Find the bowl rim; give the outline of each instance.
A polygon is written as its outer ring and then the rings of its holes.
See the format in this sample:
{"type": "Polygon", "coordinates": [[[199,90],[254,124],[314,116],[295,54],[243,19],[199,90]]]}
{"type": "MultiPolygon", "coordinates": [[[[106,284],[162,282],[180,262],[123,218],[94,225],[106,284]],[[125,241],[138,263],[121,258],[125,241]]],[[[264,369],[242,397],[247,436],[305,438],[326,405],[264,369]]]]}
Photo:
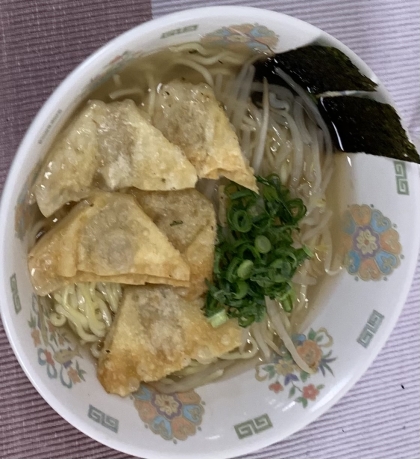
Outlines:
{"type": "MultiPolygon", "coordinates": [[[[42,132],[42,122],[48,118],[64,95],[67,86],[82,75],[104,56],[110,54],[116,45],[125,42],[138,35],[143,35],[171,25],[176,25],[179,20],[200,19],[207,15],[231,17],[233,21],[236,15],[242,14],[255,17],[255,20],[263,20],[263,16],[269,14],[315,31],[321,31],[324,36],[344,49],[346,53],[364,63],[354,52],[341,42],[326,32],[307,22],[286,14],[267,9],[242,6],[213,6],[188,9],[159,17],[140,24],[115,37],[95,51],[66,76],[47,99],[37,113],[26,131],[14,157],[5,181],[0,202],[0,260],[4,259],[5,236],[7,224],[7,216],[13,201],[12,188],[18,177],[18,173],[22,167],[26,155],[38,132],[42,132]]],[[[408,295],[418,259],[413,257],[408,268],[409,275],[399,293],[399,302],[375,341],[365,359],[340,390],[335,393],[322,407],[315,411],[305,413],[305,422],[297,428],[285,427],[286,435],[275,435],[276,430],[268,437],[254,437],[251,443],[240,443],[226,449],[220,459],[250,453],[283,440],[318,418],[335,404],[355,385],[370,366],[388,339],[400,315],[408,295]]],[[[3,324],[10,344],[21,367],[32,384],[41,396],[57,413],[74,427],[93,439],[113,449],[136,456],[139,452],[138,447],[124,444],[121,440],[113,439],[106,434],[89,425],[85,420],[81,421],[78,415],[74,416],[66,404],[50,393],[48,388],[26,364],[18,341],[13,338],[12,324],[13,320],[7,306],[8,301],[0,296],[0,311],[3,324]]],[[[166,459],[194,457],[180,452],[162,452],[141,447],[146,458],[166,459]]],[[[6,291],[7,285],[4,264],[0,262],[0,291],[6,291]]],[[[391,104],[396,106],[386,88],[382,87],[381,91],[391,104]]],[[[214,453],[201,452],[200,457],[214,459],[214,453]]],[[[419,236],[412,247],[418,254],[420,243],[419,236]]],[[[420,188],[420,177],[416,176],[416,189],[420,188]]],[[[374,71],[370,70],[375,77],[374,71]]]]}

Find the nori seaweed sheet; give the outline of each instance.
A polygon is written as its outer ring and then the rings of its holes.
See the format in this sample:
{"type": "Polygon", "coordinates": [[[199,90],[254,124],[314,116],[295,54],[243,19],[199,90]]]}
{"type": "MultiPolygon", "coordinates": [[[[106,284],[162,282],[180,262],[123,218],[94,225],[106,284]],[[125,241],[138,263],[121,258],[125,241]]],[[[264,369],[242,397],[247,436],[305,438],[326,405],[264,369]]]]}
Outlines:
{"type": "Polygon", "coordinates": [[[280,53],[255,63],[256,72],[254,79],[261,81],[265,76],[270,84],[285,84],[275,69],[279,67],[299,85],[305,89],[311,94],[316,95],[331,91],[347,91],[351,90],[368,91],[374,91],[377,85],[367,77],[361,74],[358,69],[345,54],[336,48],[317,45],[310,45],[286,52],[280,53]]]}
{"type": "Polygon", "coordinates": [[[318,102],[318,107],[322,116],[327,124],[336,147],[345,152],[364,152],[368,154],[383,156],[400,160],[420,163],[420,159],[414,145],[409,141],[405,131],[401,125],[400,118],[392,106],[368,98],[351,96],[340,96],[336,97],[321,97],[318,102]]]}

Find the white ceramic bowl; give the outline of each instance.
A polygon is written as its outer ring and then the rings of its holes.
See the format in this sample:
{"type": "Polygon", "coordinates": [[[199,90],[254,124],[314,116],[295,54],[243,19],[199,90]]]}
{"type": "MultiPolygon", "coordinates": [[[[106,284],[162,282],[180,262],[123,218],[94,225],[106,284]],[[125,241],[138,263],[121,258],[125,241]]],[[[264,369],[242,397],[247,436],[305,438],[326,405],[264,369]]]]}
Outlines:
{"type": "Polygon", "coordinates": [[[67,77],[41,109],[24,138],[11,168],[3,193],[0,217],[0,296],[2,319],[15,354],[28,377],[45,400],[64,418],[87,435],[115,449],[148,458],[225,458],[247,453],[283,439],[318,417],[347,392],[366,370],[385,342],[398,318],[408,292],[418,254],[420,227],[419,178],[417,165],[364,155],[335,155],[338,204],[337,212],[345,216],[343,235],[347,252],[345,269],[337,277],[324,280],[313,302],[315,307],[306,327],[297,338],[302,353],[310,353],[318,362],[318,372],[309,378],[281,359],[185,394],[161,396],[144,387],[132,397],[124,399],[106,394],[95,377],[95,365],[88,354],[78,349],[41,315],[29,279],[26,263],[27,244],[26,233],[31,221],[31,209],[27,202],[27,192],[33,177],[31,173],[45,153],[54,137],[80,101],[94,88],[136,55],[180,43],[208,39],[230,47],[239,41],[264,49],[267,44],[277,51],[284,51],[320,39],[343,50],[364,73],[379,84],[379,93],[391,103],[389,96],[372,71],[351,51],[332,37],[307,23],[275,12],[243,7],[217,7],[191,10],[171,15],[140,25],[117,38],[96,52],[67,77]]]}

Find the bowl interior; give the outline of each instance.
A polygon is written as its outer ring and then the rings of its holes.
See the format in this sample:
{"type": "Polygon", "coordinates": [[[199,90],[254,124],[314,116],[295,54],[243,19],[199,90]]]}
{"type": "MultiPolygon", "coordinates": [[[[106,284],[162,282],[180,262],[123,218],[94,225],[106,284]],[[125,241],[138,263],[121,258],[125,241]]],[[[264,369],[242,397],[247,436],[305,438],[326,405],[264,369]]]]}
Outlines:
{"type": "Polygon", "coordinates": [[[419,178],[417,165],[363,155],[335,155],[334,194],[336,219],[335,236],[343,243],[346,267],[337,276],[324,279],[312,296],[313,308],[298,338],[303,348],[317,356],[319,369],[314,376],[300,372],[281,359],[232,374],[220,381],[187,393],[163,396],[146,387],[127,399],[106,394],[96,378],[94,360],[67,335],[54,328],[42,313],[30,283],[26,262],[28,229],[32,223],[34,207],[28,204],[28,191],[32,185],[36,169],[55,136],[81,101],[92,91],[137,56],[150,53],[169,46],[193,41],[208,40],[226,47],[235,47],[238,43],[267,50],[283,51],[319,40],[342,49],[366,75],[378,83],[381,97],[391,103],[389,95],[373,73],[356,55],[336,40],[313,26],[285,15],[251,8],[225,7],[193,10],[168,16],[140,26],[119,37],[98,51],[73,72],[58,88],[40,111],[21,144],[4,189],[0,218],[0,270],[2,319],[14,350],[25,372],[45,400],[64,418],[88,435],[112,447],[134,455],[161,459],[167,457],[229,457],[248,452],[284,438],[316,418],[343,395],[367,368],[384,343],[396,321],[407,294],[418,254],[420,229],[419,214],[419,178]],[[373,236],[378,246],[376,255],[369,254],[369,241],[373,236]],[[363,253],[364,238],[368,241],[363,253]]]}

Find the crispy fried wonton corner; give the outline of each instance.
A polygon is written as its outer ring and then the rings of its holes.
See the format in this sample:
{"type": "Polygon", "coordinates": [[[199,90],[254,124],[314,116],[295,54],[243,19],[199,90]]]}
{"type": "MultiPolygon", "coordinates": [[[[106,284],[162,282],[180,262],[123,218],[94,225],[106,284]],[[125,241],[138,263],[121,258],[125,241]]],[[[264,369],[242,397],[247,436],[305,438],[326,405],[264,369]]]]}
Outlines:
{"type": "Polygon", "coordinates": [[[106,340],[98,362],[98,378],[107,392],[125,396],[137,389],[142,381],[149,382],[158,380],[189,365],[192,359],[205,360],[225,354],[240,345],[242,332],[236,320],[230,320],[216,329],[212,327],[201,311],[204,300],[187,301],[175,293],[171,287],[157,286],[143,286],[125,288],[124,297],[106,340]]]}

